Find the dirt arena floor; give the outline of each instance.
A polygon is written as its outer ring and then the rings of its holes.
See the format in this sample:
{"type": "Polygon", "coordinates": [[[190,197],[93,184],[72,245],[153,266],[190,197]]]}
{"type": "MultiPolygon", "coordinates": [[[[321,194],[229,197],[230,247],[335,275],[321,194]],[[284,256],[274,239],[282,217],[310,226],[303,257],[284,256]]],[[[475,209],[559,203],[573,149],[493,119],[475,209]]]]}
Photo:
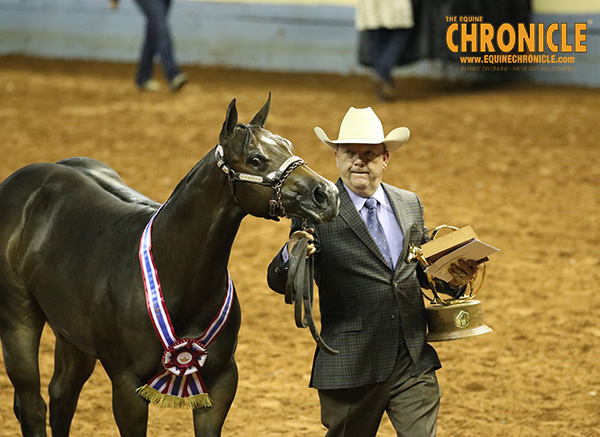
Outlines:
{"type": "MultiPolygon", "coordinates": [[[[337,177],[332,152],[318,141],[312,130],[318,124],[333,138],[348,107],[372,106],[382,119],[386,133],[398,126],[410,127],[411,141],[393,156],[384,177],[388,182],[417,192],[423,201],[427,226],[472,224],[482,239],[502,249],[488,264],[487,280],[480,294],[486,321],[495,331],[489,335],[435,344],[444,366],[439,375],[443,391],[438,436],[534,437],[600,436],[600,225],[600,173],[597,126],[600,115],[600,90],[515,83],[489,86],[411,79],[399,81],[403,97],[395,103],[378,103],[365,76],[280,74],[197,67],[186,68],[191,80],[181,93],[140,94],[133,85],[135,65],[90,62],[43,60],[8,55],[0,58],[0,180],[26,164],[84,155],[104,161],[118,171],[128,184],[158,201],[164,201],[185,173],[216,144],[228,102],[236,97],[241,122],[248,122],[272,91],[273,101],[267,128],[292,140],[298,153],[317,171],[332,180],[337,177]]],[[[242,303],[243,319],[237,355],[240,373],[239,389],[223,431],[224,436],[323,436],[316,392],[307,386],[314,347],[310,333],[294,326],[292,308],[266,286],[266,267],[286,238],[289,221],[276,223],[250,217],[242,223],[229,266],[242,303]]],[[[118,436],[111,412],[111,385],[100,364],[83,390],[72,428],[72,436],[118,436]]],[[[191,413],[150,407],[149,436],[192,436],[191,413]]],[[[13,391],[2,365],[0,369],[0,436],[11,437],[21,435],[12,411],[13,391]]],[[[53,336],[48,330],[42,340],[40,357],[44,397],[53,367],[53,336]]],[[[386,418],[378,435],[391,436],[395,434],[386,418]]]]}

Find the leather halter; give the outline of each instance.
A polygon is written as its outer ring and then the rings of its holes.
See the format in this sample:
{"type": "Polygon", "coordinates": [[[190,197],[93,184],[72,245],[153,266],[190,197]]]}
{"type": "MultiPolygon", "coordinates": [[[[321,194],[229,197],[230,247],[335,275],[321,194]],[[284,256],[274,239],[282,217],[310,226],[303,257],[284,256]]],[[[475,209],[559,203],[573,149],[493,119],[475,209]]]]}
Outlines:
{"type": "Polygon", "coordinates": [[[227,174],[230,183],[231,191],[237,203],[239,204],[235,191],[235,181],[252,183],[273,188],[274,192],[272,198],[269,202],[270,209],[269,214],[275,221],[280,217],[286,217],[286,212],[282,202],[282,188],[285,181],[296,167],[298,167],[306,164],[304,160],[297,156],[293,156],[284,161],[278,169],[263,177],[263,176],[234,171],[225,161],[223,148],[219,143],[215,149],[215,155],[217,166],[227,174]]]}
{"type": "Polygon", "coordinates": [[[308,327],[317,345],[327,353],[334,355],[340,352],[333,349],[326,344],[318,332],[312,313],[313,293],[314,261],[312,256],[308,258],[306,257],[307,247],[310,241],[308,238],[302,238],[299,242],[294,245],[290,254],[289,265],[285,290],[285,303],[294,305],[294,310],[296,326],[300,328],[304,328],[308,327]]]}

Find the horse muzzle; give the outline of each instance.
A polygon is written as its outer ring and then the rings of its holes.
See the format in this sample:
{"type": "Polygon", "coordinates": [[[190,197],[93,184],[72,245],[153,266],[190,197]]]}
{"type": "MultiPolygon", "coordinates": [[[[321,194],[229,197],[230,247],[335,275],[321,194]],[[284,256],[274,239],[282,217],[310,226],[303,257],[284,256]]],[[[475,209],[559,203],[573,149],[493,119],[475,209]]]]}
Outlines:
{"type": "Polygon", "coordinates": [[[319,223],[332,220],[336,217],[339,211],[339,192],[337,186],[326,179],[319,176],[315,173],[313,178],[299,178],[293,181],[293,187],[289,192],[284,189],[283,195],[284,203],[288,216],[306,219],[313,223],[319,223]]]}

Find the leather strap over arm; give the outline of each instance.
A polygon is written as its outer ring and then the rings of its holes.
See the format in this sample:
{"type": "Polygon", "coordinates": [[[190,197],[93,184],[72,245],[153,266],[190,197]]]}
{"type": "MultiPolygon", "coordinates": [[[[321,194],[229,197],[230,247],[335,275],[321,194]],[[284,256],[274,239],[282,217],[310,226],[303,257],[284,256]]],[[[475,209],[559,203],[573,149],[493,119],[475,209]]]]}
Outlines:
{"type": "Polygon", "coordinates": [[[310,242],[309,238],[304,238],[295,244],[290,254],[288,275],[285,290],[285,303],[294,305],[294,313],[296,326],[300,328],[304,328],[308,327],[315,341],[320,348],[327,353],[332,354],[340,353],[327,345],[321,337],[316,326],[313,315],[312,310],[314,291],[313,287],[314,271],[314,261],[312,257],[306,258],[307,247],[310,242]]]}

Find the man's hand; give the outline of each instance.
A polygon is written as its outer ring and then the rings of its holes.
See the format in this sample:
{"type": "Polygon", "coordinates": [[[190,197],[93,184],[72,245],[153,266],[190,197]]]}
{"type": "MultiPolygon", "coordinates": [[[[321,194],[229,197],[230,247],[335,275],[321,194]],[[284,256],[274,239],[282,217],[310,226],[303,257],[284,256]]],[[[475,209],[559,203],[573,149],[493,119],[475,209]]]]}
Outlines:
{"type": "Polygon", "coordinates": [[[465,285],[473,279],[478,270],[478,265],[476,261],[472,260],[467,261],[460,259],[458,263],[454,263],[450,265],[449,272],[454,278],[448,283],[454,287],[461,287],[465,285]]]}
{"type": "Polygon", "coordinates": [[[307,247],[307,258],[314,254],[316,250],[315,246],[312,242],[314,239],[313,234],[315,229],[309,228],[305,230],[299,230],[293,233],[288,243],[288,252],[291,254],[294,245],[304,238],[308,238],[310,241],[307,247]]]}

